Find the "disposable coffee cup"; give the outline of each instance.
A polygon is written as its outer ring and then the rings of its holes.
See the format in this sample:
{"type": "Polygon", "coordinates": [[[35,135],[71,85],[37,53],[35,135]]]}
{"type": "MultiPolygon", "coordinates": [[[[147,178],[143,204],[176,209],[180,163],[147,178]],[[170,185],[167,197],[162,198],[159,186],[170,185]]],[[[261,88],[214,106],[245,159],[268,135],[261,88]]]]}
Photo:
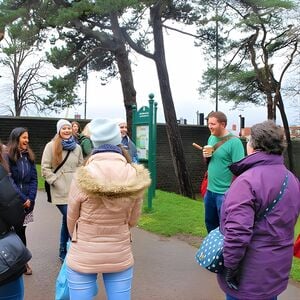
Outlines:
{"type": "Polygon", "coordinates": [[[211,157],[214,150],[213,146],[209,145],[205,145],[203,148],[205,158],[206,157],[211,157]]]}

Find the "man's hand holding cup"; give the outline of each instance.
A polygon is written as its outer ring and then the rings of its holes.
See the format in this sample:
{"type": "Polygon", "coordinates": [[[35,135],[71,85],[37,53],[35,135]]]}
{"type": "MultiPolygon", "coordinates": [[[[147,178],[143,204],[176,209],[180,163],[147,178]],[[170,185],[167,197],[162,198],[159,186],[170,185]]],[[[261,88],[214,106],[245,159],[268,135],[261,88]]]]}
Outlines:
{"type": "Polygon", "coordinates": [[[203,146],[203,157],[207,158],[212,156],[214,149],[214,147],[210,145],[207,145],[203,146]]]}

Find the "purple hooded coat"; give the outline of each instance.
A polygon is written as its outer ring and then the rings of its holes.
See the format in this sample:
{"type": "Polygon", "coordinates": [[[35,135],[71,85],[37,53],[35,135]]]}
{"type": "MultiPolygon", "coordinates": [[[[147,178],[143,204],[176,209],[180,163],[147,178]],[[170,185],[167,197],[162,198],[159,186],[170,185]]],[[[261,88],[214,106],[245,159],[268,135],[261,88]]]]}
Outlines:
{"type": "Polygon", "coordinates": [[[241,265],[241,277],[238,291],[229,288],[226,284],[222,275],[218,275],[218,282],[223,291],[233,297],[245,300],[264,300],[277,296],[286,289],[292,262],[293,250],[294,227],[300,211],[300,187],[298,179],[285,168],[282,155],[268,154],[264,152],[255,152],[229,167],[236,177],[227,193],[221,210],[221,232],[225,234],[224,247],[224,266],[235,269],[241,265]],[[288,173],[288,182],[282,198],[265,218],[255,223],[255,216],[266,209],[271,201],[275,199],[279,192],[286,175],[288,173]]]}

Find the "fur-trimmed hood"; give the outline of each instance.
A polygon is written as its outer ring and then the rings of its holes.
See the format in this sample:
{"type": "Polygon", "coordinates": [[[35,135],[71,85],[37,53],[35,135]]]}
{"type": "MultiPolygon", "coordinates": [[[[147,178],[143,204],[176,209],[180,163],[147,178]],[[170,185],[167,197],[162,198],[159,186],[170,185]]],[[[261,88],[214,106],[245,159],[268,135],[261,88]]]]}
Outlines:
{"type": "Polygon", "coordinates": [[[119,197],[134,196],[143,191],[150,185],[151,181],[149,172],[143,165],[131,164],[127,163],[126,159],[121,154],[110,152],[105,152],[103,153],[98,153],[91,156],[88,160],[85,166],[79,168],[76,173],[76,181],[81,190],[88,195],[93,196],[119,197]]]}

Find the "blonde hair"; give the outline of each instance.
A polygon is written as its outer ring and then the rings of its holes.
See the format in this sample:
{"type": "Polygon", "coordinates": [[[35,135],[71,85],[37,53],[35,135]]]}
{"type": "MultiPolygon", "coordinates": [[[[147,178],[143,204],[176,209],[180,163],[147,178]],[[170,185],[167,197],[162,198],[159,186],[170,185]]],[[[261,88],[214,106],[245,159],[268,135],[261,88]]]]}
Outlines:
{"type": "Polygon", "coordinates": [[[90,131],[90,127],[89,129],[90,125],[90,121],[89,123],[87,123],[81,133],[85,136],[88,137],[90,137],[90,133],[91,135],[90,131]]]}

